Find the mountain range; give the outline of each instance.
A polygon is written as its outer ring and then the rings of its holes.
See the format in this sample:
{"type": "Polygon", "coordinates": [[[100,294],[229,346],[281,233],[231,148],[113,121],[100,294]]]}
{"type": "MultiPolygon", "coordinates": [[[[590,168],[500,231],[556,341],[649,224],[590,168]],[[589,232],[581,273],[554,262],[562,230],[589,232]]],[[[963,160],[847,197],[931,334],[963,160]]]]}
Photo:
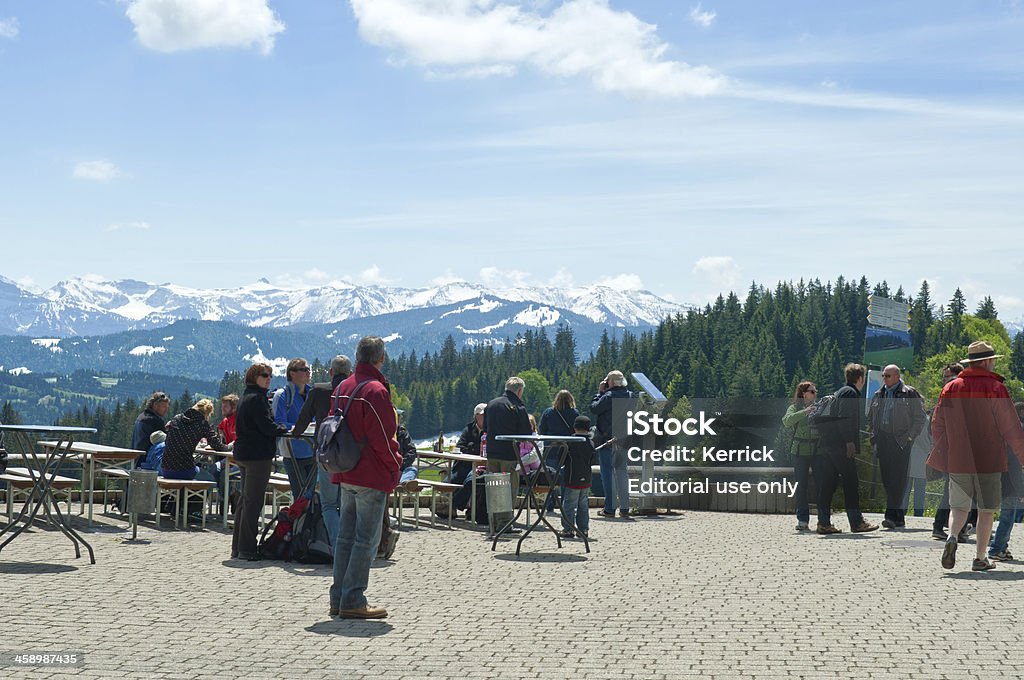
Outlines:
{"type": "Polygon", "coordinates": [[[319,286],[287,288],[262,280],[240,288],[205,290],[131,280],[107,281],[93,276],[62,281],[46,291],[34,292],[0,276],[0,362],[4,370],[64,373],[80,369],[115,371],[139,370],[207,379],[220,377],[224,370],[243,368],[254,359],[266,359],[278,368],[294,355],[327,360],[336,353],[351,354],[358,338],[371,333],[385,338],[393,356],[403,351],[436,351],[450,334],[459,346],[502,343],[526,332],[565,326],[573,330],[581,356],[595,348],[604,332],[650,330],[668,316],[688,311],[691,307],[664,300],[647,291],[622,291],[599,285],[572,288],[532,287],[493,288],[462,282],[420,289],[357,285],[341,282],[319,286]]]}

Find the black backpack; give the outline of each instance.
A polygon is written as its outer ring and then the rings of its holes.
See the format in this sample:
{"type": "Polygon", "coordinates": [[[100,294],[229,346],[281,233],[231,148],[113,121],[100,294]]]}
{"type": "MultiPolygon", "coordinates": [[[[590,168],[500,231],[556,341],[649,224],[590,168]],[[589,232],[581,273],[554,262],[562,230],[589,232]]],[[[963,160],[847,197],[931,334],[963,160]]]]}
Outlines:
{"type": "Polygon", "coordinates": [[[290,558],[297,562],[308,564],[327,564],[333,562],[333,552],[331,544],[323,518],[322,507],[318,493],[314,493],[310,501],[302,513],[294,522],[292,529],[291,552],[290,558]]]}
{"type": "Polygon", "coordinates": [[[831,438],[838,433],[838,425],[841,420],[838,416],[838,399],[836,394],[829,394],[815,402],[814,409],[807,415],[807,422],[809,430],[812,436],[819,437],[831,438]]]}

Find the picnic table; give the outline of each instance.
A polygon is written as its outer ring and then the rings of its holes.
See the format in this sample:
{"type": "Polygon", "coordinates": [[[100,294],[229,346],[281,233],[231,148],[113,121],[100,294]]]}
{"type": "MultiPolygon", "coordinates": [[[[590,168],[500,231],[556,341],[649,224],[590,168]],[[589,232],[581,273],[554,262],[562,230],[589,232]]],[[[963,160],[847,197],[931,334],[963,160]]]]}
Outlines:
{"type": "MultiPolygon", "coordinates": [[[[441,452],[430,449],[417,449],[417,462],[425,458],[444,461],[443,464],[425,462],[425,466],[421,464],[420,469],[434,469],[441,470],[442,466],[446,466],[449,480],[451,477],[452,467],[455,462],[469,462],[475,466],[486,464],[486,458],[476,455],[452,452],[441,452]]],[[[470,516],[475,522],[476,512],[476,492],[477,476],[474,469],[471,473],[471,487],[470,516]]],[[[450,506],[449,511],[449,521],[456,508],[450,506]]]]}
{"type": "MultiPolygon", "coordinates": [[[[145,456],[146,452],[123,447],[118,447],[87,442],[69,442],[67,448],[68,458],[81,461],[83,490],[80,500],[82,509],[79,514],[83,514],[85,506],[85,483],[88,479],[89,492],[87,524],[90,528],[93,523],[93,515],[95,488],[95,478],[98,471],[109,469],[132,469],[136,460],[141,456],[145,456]]],[[[62,445],[62,441],[39,441],[38,446],[52,451],[62,445]]],[[[122,498],[122,505],[126,504],[122,498]]]]}

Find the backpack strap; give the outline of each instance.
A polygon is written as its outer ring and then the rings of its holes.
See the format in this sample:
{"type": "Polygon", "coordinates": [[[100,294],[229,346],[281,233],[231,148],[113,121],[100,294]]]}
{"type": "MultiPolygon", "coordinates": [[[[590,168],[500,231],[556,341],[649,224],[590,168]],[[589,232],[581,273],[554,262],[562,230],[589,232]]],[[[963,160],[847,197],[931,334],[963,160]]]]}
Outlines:
{"type": "Polygon", "coordinates": [[[338,407],[338,398],[345,398],[348,400],[345,406],[342,410],[341,417],[345,418],[354,399],[363,386],[372,381],[372,378],[358,383],[353,392],[349,395],[340,395],[332,394],[332,405],[331,414],[336,414],[338,407]]]}

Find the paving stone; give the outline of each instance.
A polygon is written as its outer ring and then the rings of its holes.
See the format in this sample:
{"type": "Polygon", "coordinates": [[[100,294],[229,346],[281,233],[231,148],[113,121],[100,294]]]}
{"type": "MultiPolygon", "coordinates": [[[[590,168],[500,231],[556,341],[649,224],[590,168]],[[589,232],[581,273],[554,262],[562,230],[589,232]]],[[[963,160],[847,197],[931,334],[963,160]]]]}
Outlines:
{"type": "Polygon", "coordinates": [[[331,620],[327,614],[331,567],[228,560],[230,536],[215,528],[204,531],[140,528],[140,544],[129,544],[109,526],[85,534],[95,547],[98,565],[76,558],[66,537],[44,528],[19,537],[0,553],[0,619],[6,623],[0,651],[76,651],[86,654],[82,666],[0,669],[0,677],[37,678],[305,678],[595,678],[902,678],[1024,677],[1022,616],[1024,565],[1003,563],[986,575],[969,572],[973,544],[960,546],[958,569],[948,572],[939,566],[942,543],[925,541],[931,520],[908,517],[908,531],[827,537],[793,532],[790,517],[689,512],[671,518],[591,521],[596,539],[588,556],[579,541],[567,541],[559,551],[551,534],[531,535],[517,560],[512,542],[501,542],[494,553],[477,530],[404,529],[393,563],[378,561],[371,572],[369,601],[387,606],[391,617],[378,622],[331,620]]]}

